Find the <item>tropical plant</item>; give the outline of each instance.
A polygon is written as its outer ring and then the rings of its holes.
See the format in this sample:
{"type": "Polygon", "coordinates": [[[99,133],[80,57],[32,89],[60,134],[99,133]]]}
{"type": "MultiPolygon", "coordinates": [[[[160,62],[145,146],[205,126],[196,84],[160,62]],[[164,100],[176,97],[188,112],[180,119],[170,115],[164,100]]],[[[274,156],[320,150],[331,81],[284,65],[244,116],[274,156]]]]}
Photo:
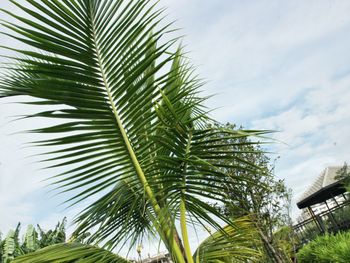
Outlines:
{"type": "Polygon", "coordinates": [[[0,253],[1,251],[0,258],[0,262],[3,263],[7,263],[14,259],[17,256],[21,254],[21,250],[19,246],[19,239],[18,237],[20,229],[20,224],[18,224],[15,230],[10,229],[4,240],[0,240],[0,253]]]}
{"type": "Polygon", "coordinates": [[[318,236],[317,238],[301,248],[297,254],[298,262],[304,263],[326,263],[335,262],[344,263],[349,262],[350,256],[350,232],[340,232],[335,235],[329,234],[322,236],[318,236]]]}
{"type": "MultiPolygon", "coordinates": [[[[14,58],[15,64],[9,66],[0,84],[1,97],[28,96],[33,99],[28,104],[53,106],[41,112],[25,116],[55,119],[61,123],[42,128],[33,129],[32,132],[52,135],[51,139],[33,142],[36,146],[49,146],[47,161],[49,167],[67,169],[51,178],[61,192],[72,192],[73,196],[68,200],[72,205],[88,199],[95,200],[79,214],[75,221],[77,227],[72,238],[78,238],[91,231],[88,243],[101,244],[109,250],[125,245],[127,239],[131,248],[141,242],[145,236],[159,237],[168,249],[174,261],[181,263],[193,261],[187,229],[190,222],[196,225],[209,225],[227,237],[230,244],[234,244],[231,251],[237,248],[242,257],[256,256],[256,251],[249,246],[237,246],[234,236],[230,239],[222,224],[235,227],[234,223],[206,200],[215,198],[218,202],[225,202],[225,191],[216,183],[224,181],[229,185],[245,182],[254,184],[243,176],[239,177],[222,171],[222,167],[233,168],[238,171],[249,171],[249,175],[256,173],[261,168],[243,159],[227,139],[259,135],[265,132],[233,130],[217,127],[208,127],[209,118],[203,103],[205,99],[198,95],[201,84],[180,47],[174,48],[179,39],[172,36],[173,28],[162,20],[163,10],[157,10],[151,1],[66,0],[20,1],[10,0],[31,18],[22,17],[8,11],[3,11],[17,20],[17,23],[1,22],[13,32],[9,36],[30,46],[27,51],[6,47],[22,56],[14,58]],[[222,160],[236,160],[234,164],[223,164],[222,160]]],[[[56,246],[39,253],[61,255],[67,246],[56,246]]],[[[200,262],[210,262],[203,258],[199,258],[200,262]]],[[[239,145],[249,143],[243,140],[239,145]]],[[[84,256],[82,246],[80,255],[84,256]]]]}
{"type": "Polygon", "coordinates": [[[32,225],[28,225],[26,232],[24,234],[22,241],[19,236],[20,232],[20,224],[18,224],[15,230],[10,229],[4,240],[0,240],[0,263],[6,263],[10,262],[19,256],[27,254],[48,246],[56,244],[63,243],[66,241],[66,236],[65,231],[66,219],[61,220],[63,221],[57,224],[54,230],[43,231],[38,224],[37,229],[32,225]]]}

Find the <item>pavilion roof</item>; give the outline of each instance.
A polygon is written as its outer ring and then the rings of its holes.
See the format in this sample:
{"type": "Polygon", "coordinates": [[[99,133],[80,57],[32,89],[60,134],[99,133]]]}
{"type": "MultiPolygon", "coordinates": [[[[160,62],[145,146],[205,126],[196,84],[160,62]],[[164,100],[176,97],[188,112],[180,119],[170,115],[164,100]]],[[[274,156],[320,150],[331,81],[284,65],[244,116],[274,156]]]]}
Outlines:
{"type": "MultiPolygon", "coordinates": [[[[297,204],[298,208],[303,208],[308,207],[315,204],[323,202],[329,199],[346,191],[343,186],[342,182],[336,179],[337,171],[343,167],[341,166],[329,166],[321,172],[321,173],[313,183],[302,195],[297,204]]],[[[350,171],[349,167],[347,171],[350,171]]]]}

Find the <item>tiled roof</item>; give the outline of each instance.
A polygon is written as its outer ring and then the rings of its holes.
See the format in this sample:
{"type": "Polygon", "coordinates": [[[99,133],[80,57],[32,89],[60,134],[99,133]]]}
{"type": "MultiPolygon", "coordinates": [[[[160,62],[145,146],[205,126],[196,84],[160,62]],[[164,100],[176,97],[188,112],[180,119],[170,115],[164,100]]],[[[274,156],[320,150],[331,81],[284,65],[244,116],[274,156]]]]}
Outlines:
{"type": "MultiPolygon", "coordinates": [[[[310,196],[325,187],[339,181],[335,179],[338,170],[342,168],[342,166],[330,166],[323,170],[322,172],[317,178],[314,182],[300,197],[298,202],[299,202],[310,196]]],[[[348,166],[348,171],[349,173],[350,169],[348,166]]]]}

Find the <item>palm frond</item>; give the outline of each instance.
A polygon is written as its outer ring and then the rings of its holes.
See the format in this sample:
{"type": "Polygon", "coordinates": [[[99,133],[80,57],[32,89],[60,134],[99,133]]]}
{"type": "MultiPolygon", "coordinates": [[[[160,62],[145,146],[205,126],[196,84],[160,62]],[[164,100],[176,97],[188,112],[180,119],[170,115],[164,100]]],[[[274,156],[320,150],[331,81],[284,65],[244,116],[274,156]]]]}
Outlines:
{"type": "Polygon", "coordinates": [[[76,263],[80,262],[89,263],[126,263],[130,262],[128,260],[110,252],[97,247],[73,243],[63,244],[54,245],[44,248],[32,253],[25,255],[19,257],[12,261],[15,263],[51,263],[55,262],[66,263],[76,263]]]}
{"type": "Polygon", "coordinates": [[[256,262],[261,262],[261,255],[256,248],[259,244],[259,238],[256,231],[251,223],[246,218],[235,219],[236,228],[229,226],[224,227],[223,231],[219,231],[214,233],[200,244],[195,253],[194,256],[196,263],[207,262],[233,263],[256,262]]]}

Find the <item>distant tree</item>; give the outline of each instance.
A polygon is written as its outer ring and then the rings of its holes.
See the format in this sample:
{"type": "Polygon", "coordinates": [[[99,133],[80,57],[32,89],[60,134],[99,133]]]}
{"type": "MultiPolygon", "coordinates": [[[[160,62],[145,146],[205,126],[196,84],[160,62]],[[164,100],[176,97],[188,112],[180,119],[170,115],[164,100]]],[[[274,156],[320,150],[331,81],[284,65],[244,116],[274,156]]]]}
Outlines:
{"type": "Polygon", "coordinates": [[[343,167],[339,169],[336,173],[335,179],[342,181],[343,184],[346,188],[349,193],[350,189],[350,173],[348,169],[348,166],[346,162],[345,161],[343,167]]]}
{"type": "MultiPolygon", "coordinates": [[[[288,262],[289,258],[283,248],[275,237],[274,232],[285,226],[291,225],[291,220],[289,214],[290,206],[291,190],[287,188],[283,180],[277,179],[274,175],[274,161],[272,164],[270,159],[261,147],[261,144],[251,142],[246,138],[228,138],[228,144],[233,149],[226,149],[242,153],[229,161],[232,168],[224,168],[237,182],[234,184],[226,184],[226,182],[222,182],[226,192],[227,200],[223,208],[223,212],[234,218],[250,215],[255,223],[259,233],[267,259],[266,262],[276,262],[281,263],[288,262]],[[250,169],[240,170],[235,168],[237,162],[255,163],[256,169],[250,169]],[[250,181],[244,180],[240,181],[239,178],[250,178],[250,181]]],[[[223,125],[216,124],[221,127],[228,130],[232,130],[236,129],[235,125],[229,124],[223,125]]]]}

